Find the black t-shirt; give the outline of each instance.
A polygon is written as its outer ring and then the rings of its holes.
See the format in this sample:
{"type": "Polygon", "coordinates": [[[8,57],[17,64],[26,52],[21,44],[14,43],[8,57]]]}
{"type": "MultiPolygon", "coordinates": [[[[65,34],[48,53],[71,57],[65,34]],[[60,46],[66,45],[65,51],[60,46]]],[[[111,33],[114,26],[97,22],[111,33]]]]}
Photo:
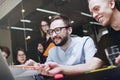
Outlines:
{"type": "Polygon", "coordinates": [[[110,65],[110,64],[106,56],[105,51],[106,48],[116,45],[120,45],[120,30],[118,31],[116,31],[111,28],[108,29],[109,33],[107,34],[102,36],[100,40],[97,45],[98,50],[94,57],[97,57],[101,59],[105,64],[106,65],[110,65]]]}

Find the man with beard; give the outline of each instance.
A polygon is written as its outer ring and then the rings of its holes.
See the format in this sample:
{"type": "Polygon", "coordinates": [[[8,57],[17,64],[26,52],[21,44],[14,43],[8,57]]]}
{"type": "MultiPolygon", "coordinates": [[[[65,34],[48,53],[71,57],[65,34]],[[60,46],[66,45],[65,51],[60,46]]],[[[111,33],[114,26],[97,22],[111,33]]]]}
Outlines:
{"type": "MultiPolygon", "coordinates": [[[[90,37],[81,37],[75,36],[71,37],[72,29],[71,24],[70,26],[70,21],[68,17],[61,15],[56,15],[52,17],[49,31],[48,32],[52,40],[55,44],[56,46],[50,49],[49,54],[48,56],[45,64],[41,64],[39,67],[39,70],[40,74],[47,75],[46,71],[43,71],[48,68],[49,70],[49,67],[47,65],[48,62],[55,62],[61,65],[72,66],[72,65],[83,64],[91,60],[91,59],[94,55],[96,53],[96,49],[93,41],[90,37]]],[[[26,65],[36,65],[34,61],[33,61],[30,60],[26,62],[26,65]]]]}
{"type": "Polygon", "coordinates": [[[49,54],[46,62],[55,62],[62,65],[73,65],[85,63],[89,61],[94,55],[96,51],[96,50],[93,40],[89,37],[81,37],[75,36],[71,37],[72,29],[72,27],[70,25],[70,21],[66,16],[60,15],[56,15],[52,17],[50,28],[48,32],[50,35],[52,40],[55,44],[56,46],[49,51],[49,54]]]}

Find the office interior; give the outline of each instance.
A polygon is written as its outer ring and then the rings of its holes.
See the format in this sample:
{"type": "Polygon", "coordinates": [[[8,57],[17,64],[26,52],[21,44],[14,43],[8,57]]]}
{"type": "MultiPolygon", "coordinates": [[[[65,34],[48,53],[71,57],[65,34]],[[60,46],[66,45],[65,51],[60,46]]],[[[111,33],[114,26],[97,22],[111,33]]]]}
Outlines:
{"type": "Polygon", "coordinates": [[[38,54],[37,48],[38,40],[36,39],[41,38],[39,29],[40,25],[40,21],[44,18],[48,18],[49,19],[52,15],[59,14],[64,14],[68,16],[71,20],[73,31],[72,35],[73,34],[80,36],[88,36],[92,37],[95,43],[95,44],[99,41],[101,36],[107,34],[108,32],[106,28],[101,26],[98,22],[93,19],[92,16],[89,11],[88,6],[87,0],[0,0],[0,45],[9,47],[11,53],[8,62],[10,63],[8,64],[13,64],[15,56],[14,56],[16,48],[19,47],[20,47],[24,48],[27,52],[27,56],[32,59],[36,61],[38,61],[39,60],[35,57],[38,57],[37,52],[38,54]]]}

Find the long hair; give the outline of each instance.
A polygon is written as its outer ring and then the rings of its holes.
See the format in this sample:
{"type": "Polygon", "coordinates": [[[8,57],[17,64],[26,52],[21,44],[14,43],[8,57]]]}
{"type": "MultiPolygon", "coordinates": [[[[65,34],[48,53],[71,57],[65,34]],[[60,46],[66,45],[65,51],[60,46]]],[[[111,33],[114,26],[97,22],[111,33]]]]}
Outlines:
{"type": "Polygon", "coordinates": [[[40,30],[41,38],[45,38],[46,36],[46,32],[45,34],[41,27],[42,26],[41,23],[43,21],[45,21],[50,27],[50,20],[47,18],[46,18],[42,19],[42,20],[40,23],[40,30]]]}
{"type": "Polygon", "coordinates": [[[120,11],[120,0],[115,0],[115,4],[116,8],[120,11]]]}

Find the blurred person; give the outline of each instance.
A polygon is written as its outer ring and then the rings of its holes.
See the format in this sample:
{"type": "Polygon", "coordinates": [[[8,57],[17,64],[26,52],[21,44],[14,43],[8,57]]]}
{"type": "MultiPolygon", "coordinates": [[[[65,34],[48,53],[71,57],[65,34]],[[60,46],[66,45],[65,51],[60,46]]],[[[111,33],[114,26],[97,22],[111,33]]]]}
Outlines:
{"type": "Polygon", "coordinates": [[[40,24],[41,26],[40,25],[41,38],[39,43],[38,44],[38,48],[37,48],[39,53],[40,59],[40,63],[44,63],[45,62],[48,55],[48,53],[49,49],[53,47],[54,45],[52,42],[52,41],[49,34],[46,32],[49,30],[50,26],[49,27],[50,23],[48,19],[43,19],[40,24]],[[42,50],[42,51],[40,50],[41,48],[42,50]],[[42,49],[42,48],[43,48],[44,49],[42,49]]]}
{"type": "Polygon", "coordinates": [[[16,56],[16,60],[14,64],[16,65],[20,65],[25,63],[27,59],[26,54],[24,50],[25,49],[20,48],[18,50],[17,48],[16,56]]]}
{"type": "Polygon", "coordinates": [[[37,46],[38,54],[38,58],[40,63],[44,63],[46,59],[47,58],[43,56],[44,48],[42,43],[38,43],[38,48],[37,46]]]}
{"type": "Polygon", "coordinates": [[[38,43],[38,48],[37,48],[40,53],[43,53],[44,49],[44,48],[41,43],[38,43]]]}
{"type": "Polygon", "coordinates": [[[10,55],[10,51],[8,47],[2,46],[0,47],[2,52],[3,57],[7,62],[7,58],[8,59],[10,55]]]}

